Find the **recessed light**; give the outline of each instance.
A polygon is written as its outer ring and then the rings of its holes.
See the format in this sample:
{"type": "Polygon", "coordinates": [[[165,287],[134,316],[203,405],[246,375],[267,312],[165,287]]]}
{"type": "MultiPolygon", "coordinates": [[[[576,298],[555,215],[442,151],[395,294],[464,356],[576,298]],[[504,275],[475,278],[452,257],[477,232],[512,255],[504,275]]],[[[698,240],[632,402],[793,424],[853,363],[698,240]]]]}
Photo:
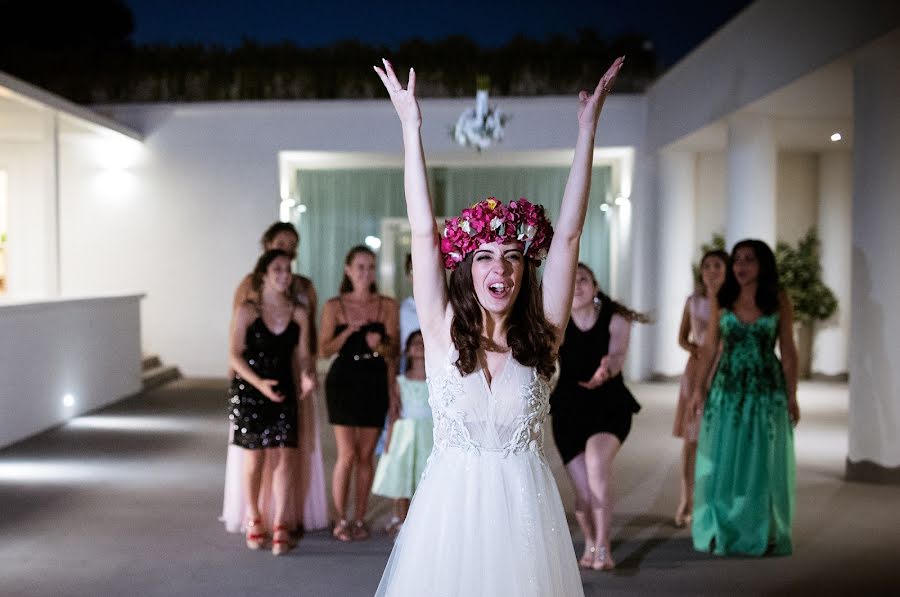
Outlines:
{"type": "Polygon", "coordinates": [[[832,142],[836,142],[842,140],[842,135],[838,132],[836,132],[832,134],[830,138],[832,142]]]}
{"type": "Polygon", "coordinates": [[[62,398],[62,402],[65,407],[70,407],[74,406],[75,402],[75,399],[73,395],[69,393],[66,393],[62,398]]]}

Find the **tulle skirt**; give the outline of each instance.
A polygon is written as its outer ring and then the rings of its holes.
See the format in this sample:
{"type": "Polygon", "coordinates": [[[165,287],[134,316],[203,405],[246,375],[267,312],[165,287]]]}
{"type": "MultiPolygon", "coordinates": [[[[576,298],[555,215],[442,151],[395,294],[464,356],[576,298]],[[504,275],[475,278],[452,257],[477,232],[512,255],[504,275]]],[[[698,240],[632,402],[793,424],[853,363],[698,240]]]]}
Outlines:
{"type": "MultiPolygon", "coordinates": [[[[297,466],[294,491],[288,499],[287,509],[289,516],[285,523],[291,527],[298,526],[301,522],[307,531],[328,528],[328,503],[326,498],[324,469],[315,403],[317,396],[313,394],[299,402],[299,434],[297,466]]],[[[243,478],[244,448],[228,443],[223,508],[220,518],[229,532],[239,533],[245,531],[246,517],[246,505],[243,478]]],[[[273,528],[274,500],[272,489],[272,472],[277,463],[274,454],[268,454],[264,467],[259,506],[266,528],[273,528]]]]}
{"type": "Polygon", "coordinates": [[[484,451],[476,452],[450,448],[432,455],[386,567],[375,596],[394,597],[570,597],[584,595],[573,545],[556,483],[543,457],[530,451],[505,456],[499,452],[484,451]]]}

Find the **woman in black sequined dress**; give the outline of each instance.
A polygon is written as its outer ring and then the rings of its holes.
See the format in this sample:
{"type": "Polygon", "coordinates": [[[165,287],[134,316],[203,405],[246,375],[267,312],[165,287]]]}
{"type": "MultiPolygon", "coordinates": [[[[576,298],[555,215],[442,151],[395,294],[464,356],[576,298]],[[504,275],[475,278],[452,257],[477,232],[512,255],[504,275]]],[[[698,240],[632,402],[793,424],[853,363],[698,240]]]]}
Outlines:
{"type": "MultiPolygon", "coordinates": [[[[397,371],[395,359],[398,353],[399,317],[398,304],[391,298],[378,294],[375,282],[375,254],[365,246],[356,246],[346,256],[340,295],[327,301],[323,308],[319,353],[326,358],[337,353],[326,379],[326,398],[329,420],[334,429],[337,446],[337,457],[332,478],[332,493],[338,518],[333,535],[341,541],[365,539],[370,535],[365,519],[369,494],[374,474],[374,450],[389,408],[389,382],[397,371]],[[351,475],[355,472],[356,497],[355,517],[352,527],[347,518],[347,500],[351,475]]],[[[398,396],[394,396],[394,411],[399,411],[398,396]]]]}
{"type": "Polygon", "coordinates": [[[273,491],[275,495],[275,509],[272,548],[274,554],[285,553],[293,546],[290,537],[291,528],[286,524],[286,502],[293,489],[298,439],[298,401],[312,389],[312,382],[304,373],[309,369],[308,315],[303,307],[295,303],[289,293],[292,277],[290,266],[291,254],[275,249],[263,253],[253,271],[253,285],[259,300],[245,302],[235,310],[231,336],[230,363],[235,373],[231,388],[229,419],[232,425],[232,443],[246,449],[244,486],[247,500],[247,545],[252,549],[261,548],[266,539],[258,504],[264,465],[268,451],[276,451],[277,464],[273,476],[273,491]]]}

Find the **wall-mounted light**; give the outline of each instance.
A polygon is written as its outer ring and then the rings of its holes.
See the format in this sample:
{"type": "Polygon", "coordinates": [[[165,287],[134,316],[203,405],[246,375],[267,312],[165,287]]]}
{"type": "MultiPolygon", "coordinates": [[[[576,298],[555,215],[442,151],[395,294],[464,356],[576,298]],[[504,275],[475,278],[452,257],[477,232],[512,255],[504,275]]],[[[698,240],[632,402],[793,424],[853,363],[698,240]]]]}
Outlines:
{"type": "Polygon", "coordinates": [[[626,197],[622,196],[617,196],[614,202],[616,206],[622,206],[630,203],[630,199],[626,197]]]}
{"type": "Polygon", "coordinates": [[[382,241],[377,237],[369,235],[365,239],[365,244],[374,251],[376,251],[380,249],[382,245],[382,241]]]}
{"type": "Polygon", "coordinates": [[[296,206],[296,211],[301,214],[307,212],[307,206],[303,204],[301,204],[296,206]]]}
{"type": "Polygon", "coordinates": [[[604,203],[600,205],[600,210],[604,212],[607,212],[610,208],[609,204],[605,203],[604,203]]]}
{"type": "Polygon", "coordinates": [[[62,403],[64,407],[69,408],[73,407],[75,404],[75,397],[70,393],[66,393],[62,398],[62,403]]]}
{"type": "Polygon", "coordinates": [[[833,142],[837,142],[841,140],[842,136],[839,132],[835,132],[830,136],[830,140],[833,142]]]}

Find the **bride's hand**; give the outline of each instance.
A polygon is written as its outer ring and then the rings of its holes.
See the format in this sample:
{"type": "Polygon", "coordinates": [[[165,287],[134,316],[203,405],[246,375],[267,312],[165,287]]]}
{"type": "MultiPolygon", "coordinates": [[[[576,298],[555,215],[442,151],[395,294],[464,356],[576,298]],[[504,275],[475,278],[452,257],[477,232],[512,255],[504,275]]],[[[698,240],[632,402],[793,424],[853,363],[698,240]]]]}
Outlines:
{"type": "Polygon", "coordinates": [[[578,120],[580,128],[595,131],[603,105],[613,86],[624,61],[624,55],[615,60],[603,76],[592,94],[582,90],[579,94],[578,120]]]}
{"type": "Polygon", "coordinates": [[[420,126],[422,121],[421,114],[415,95],[415,84],[416,78],[414,69],[410,68],[407,87],[405,90],[397,77],[390,62],[382,58],[384,69],[374,65],[374,69],[383,83],[390,96],[393,105],[403,125],[420,126]]]}

